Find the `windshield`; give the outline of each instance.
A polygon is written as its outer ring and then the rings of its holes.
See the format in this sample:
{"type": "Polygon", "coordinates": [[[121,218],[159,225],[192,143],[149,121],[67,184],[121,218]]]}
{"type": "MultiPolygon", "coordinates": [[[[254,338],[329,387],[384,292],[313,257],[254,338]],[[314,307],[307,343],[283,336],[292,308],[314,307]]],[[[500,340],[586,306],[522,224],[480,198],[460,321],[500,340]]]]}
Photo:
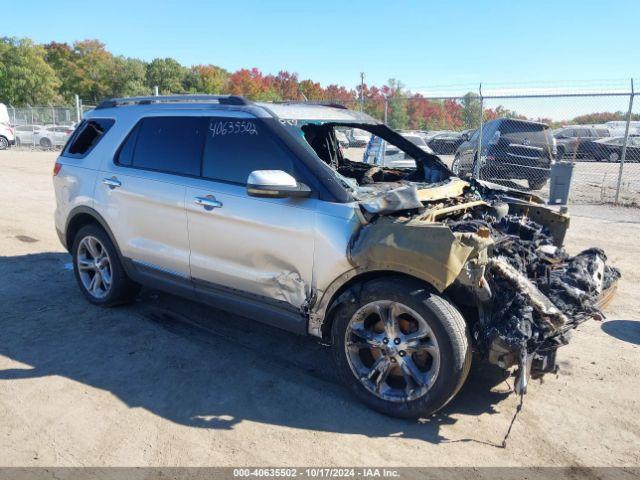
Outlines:
{"type": "Polygon", "coordinates": [[[310,152],[320,159],[341,185],[352,193],[355,198],[360,198],[364,195],[370,195],[377,191],[415,183],[422,185],[440,182],[449,178],[452,174],[449,170],[429,148],[422,137],[416,134],[399,134],[381,124],[374,124],[363,126],[366,130],[353,123],[316,120],[292,120],[280,119],[283,126],[310,152]],[[350,129],[347,141],[339,140],[338,135],[342,129],[350,129]]]}

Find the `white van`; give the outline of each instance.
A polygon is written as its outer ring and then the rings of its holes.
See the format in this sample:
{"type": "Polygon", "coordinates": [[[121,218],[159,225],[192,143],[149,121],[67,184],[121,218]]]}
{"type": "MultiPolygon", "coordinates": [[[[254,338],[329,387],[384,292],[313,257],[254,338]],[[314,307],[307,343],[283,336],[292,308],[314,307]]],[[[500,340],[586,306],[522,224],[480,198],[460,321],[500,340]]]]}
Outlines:
{"type": "Polygon", "coordinates": [[[11,125],[7,108],[5,104],[0,103],[0,150],[5,150],[11,145],[15,145],[15,130],[11,125]]]}

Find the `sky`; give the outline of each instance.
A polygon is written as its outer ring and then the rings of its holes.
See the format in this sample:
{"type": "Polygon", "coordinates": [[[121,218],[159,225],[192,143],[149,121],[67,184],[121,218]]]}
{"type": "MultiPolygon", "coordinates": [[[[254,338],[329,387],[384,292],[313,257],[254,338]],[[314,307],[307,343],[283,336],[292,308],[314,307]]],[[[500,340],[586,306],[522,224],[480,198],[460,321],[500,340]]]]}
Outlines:
{"type": "Polygon", "coordinates": [[[382,85],[390,78],[400,79],[410,91],[435,94],[465,93],[482,82],[486,91],[510,88],[555,90],[559,87],[581,88],[626,86],[630,77],[640,77],[640,0],[476,1],[358,1],[270,1],[240,0],[212,1],[108,0],[100,2],[69,0],[43,1],[21,0],[11,2],[10,15],[4,19],[0,35],[32,38],[42,44],[50,41],[69,42],[90,38],[100,39],[112,53],[147,60],[159,57],[172,57],[186,65],[213,63],[229,70],[256,67],[265,73],[275,73],[284,69],[327,85],[333,83],[353,88],[364,71],[366,84],[382,85]]]}

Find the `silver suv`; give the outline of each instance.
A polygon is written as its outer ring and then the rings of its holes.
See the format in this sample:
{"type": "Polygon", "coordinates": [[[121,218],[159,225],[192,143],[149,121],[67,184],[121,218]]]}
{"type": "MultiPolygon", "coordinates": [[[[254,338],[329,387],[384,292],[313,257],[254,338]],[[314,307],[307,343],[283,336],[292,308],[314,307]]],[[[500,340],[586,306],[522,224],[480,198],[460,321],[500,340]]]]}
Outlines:
{"type": "Polygon", "coordinates": [[[132,97],[106,101],[90,112],[76,129],[54,165],[54,181],[57,204],[54,221],[61,241],[72,255],[75,275],[83,295],[95,305],[111,306],[132,300],[142,284],[214,305],[297,333],[313,335],[332,345],[339,377],[368,405],[387,414],[405,417],[427,415],[444,406],[459,390],[468,374],[474,349],[484,359],[505,368],[518,366],[517,389],[523,393],[530,376],[555,370],[555,350],[568,340],[569,331],[583,320],[598,315],[603,299],[609,298],[619,274],[608,266],[603,252],[594,248],[572,258],[561,247],[568,224],[567,214],[549,209],[536,196],[481,182],[460,180],[435,156],[368,116],[336,106],[287,103],[275,104],[254,103],[235,96],[132,97]],[[340,145],[335,129],[361,129],[402,151],[405,159],[414,160],[405,168],[387,168],[347,158],[362,155],[340,145]]]}

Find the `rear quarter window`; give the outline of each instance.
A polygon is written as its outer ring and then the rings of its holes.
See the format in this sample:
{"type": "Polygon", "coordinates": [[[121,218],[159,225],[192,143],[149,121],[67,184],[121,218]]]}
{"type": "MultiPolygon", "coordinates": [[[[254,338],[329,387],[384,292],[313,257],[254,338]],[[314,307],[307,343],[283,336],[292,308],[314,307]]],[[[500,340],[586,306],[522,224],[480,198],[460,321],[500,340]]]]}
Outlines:
{"type": "Polygon", "coordinates": [[[64,148],[62,156],[74,158],[83,158],[88,155],[91,150],[98,144],[108,130],[112,127],[115,122],[113,119],[86,119],[81,122],[71,136],[64,148]]]}
{"type": "Polygon", "coordinates": [[[522,133],[529,132],[541,132],[549,128],[545,125],[539,124],[526,122],[512,121],[504,121],[498,128],[502,134],[522,133]]]}

